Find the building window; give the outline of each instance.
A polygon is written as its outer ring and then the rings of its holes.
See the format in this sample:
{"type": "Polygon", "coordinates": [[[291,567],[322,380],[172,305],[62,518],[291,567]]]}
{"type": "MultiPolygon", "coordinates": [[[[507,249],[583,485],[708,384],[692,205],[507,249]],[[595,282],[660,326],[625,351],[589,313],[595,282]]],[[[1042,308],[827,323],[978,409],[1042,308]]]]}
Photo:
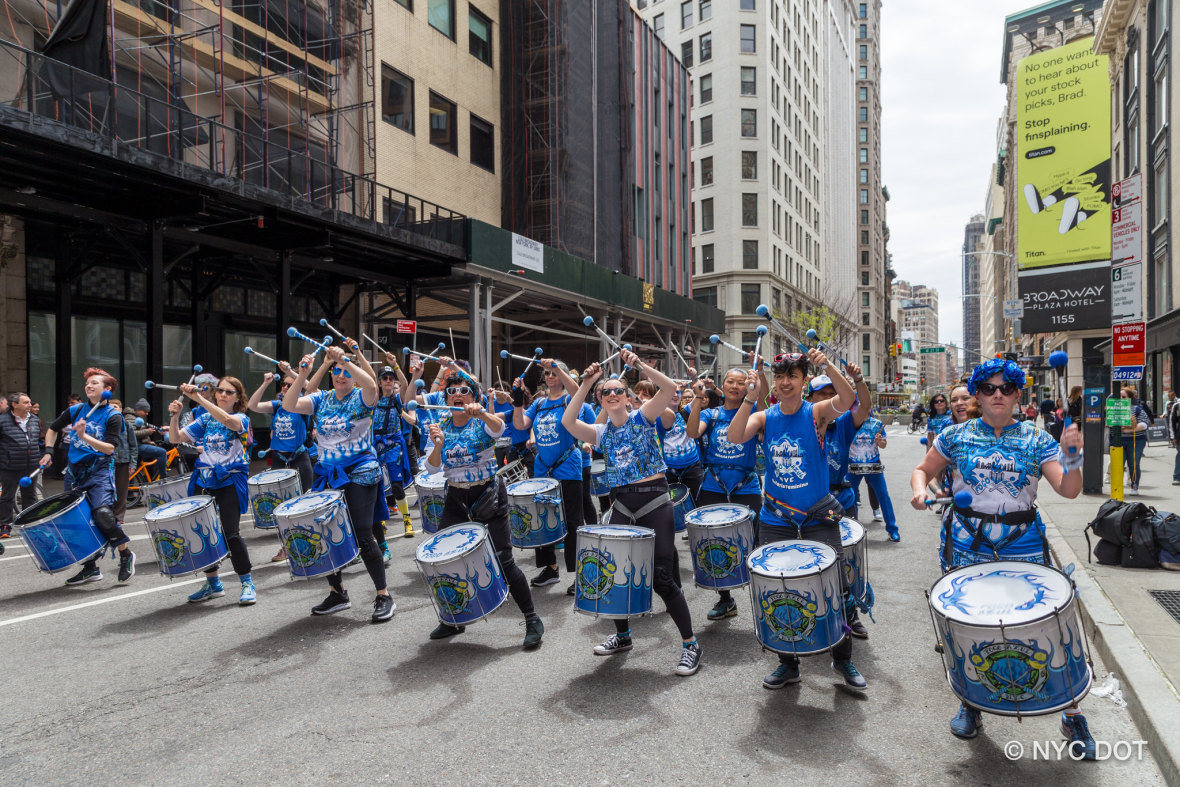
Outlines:
{"type": "MultiPolygon", "coordinates": [[[[744,282],[741,286],[741,310],[743,314],[754,314],[761,302],[760,289],[760,285],[756,283],[750,284],[744,282]]],[[[751,337],[756,337],[756,334],[751,333],[751,337]]],[[[749,342],[752,346],[753,341],[749,342]]]]}
{"type": "Polygon", "coordinates": [[[869,210],[860,210],[860,224],[865,225],[869,223],[869,210]]]}
{"type": "MultiPolygon", "coordinates": [[[[869,251],[865,250],[861,252],[860,262],[862,267],[867,267],[869,264],[869,251]]],[[[867,234],[867,232],[863,234],[867,234]]]]}
{"type": "Polygon", "coordinates": [[[494,126],[472,114],[470,118],[470,152],[471,162],[475,165],[491,172],[495,172],[494,126]]]}
{"type": "Polygon", "coordinates": [[[711,0],[700,0],[699,5],[699,12],[698,16],[700,21],[704,21],[711,18],[712,14],[711,8],[712,4],[711,0]]]}
{"type": "Polygon", "coordinates": [[[861,3],[858,7],[858,17],[861,19],[867,19],[867,4],[861,3]]]}
{"type": "Polygon", "coordinates": [[[860,189],[860,204],[868,204],[868,190],[864,189],[860,189]]]}
{"type": "Polygon", "coordinates": [[[702,247],[702,274],[714,273],[714,244],[704,244],[702,247]]]}
{"type": "Polygon", "coordinates": [[[861,286],[869,286],[869,271],[861,271],[861,286]]]}
{"type": "Polygon", "coordinates": [[[663,41],[664,35],[664,14],[658,14],[653,19],[653,27],[656,37],[663,41]]]}
{"type": "Polygon", "coordinates": [[[690,40],[682,43],[681,48],[681,61],[686,68],[691,68],[693,64],[693,42],[690,40]]]}
{"type": "MultiPolygon", "coordinates": [[[[871,351],[871,335],[867,333],[862,334],[862,351],[871,351]]],[[[865,359],[867,362],[867,355],[865,359]]]]}
{"type": "Polygon", "coordinates": [[[700,140],[701,144],[711,144],[713,141],[713,117],[710,115],[701,118],[700,123],[700,140]]]}
{"type": "Polygon", "coordinates": [[[748,96],[756,95],[756,67],[741,67],[740,77],[741,75],[740,91],[741,95],[748,96]]]}
{"type": "Polygon", "coordinates": [[[1155,80],[1154,91],[1154,127],[1153,132],[1157,132],[1167,125],[1168,99],[1168,70],[1166,66],[1161,68],[1155,80]]]}
{"type": "Polygon", "coordinates": [[[868,163],[868,148],[859,148],[859,163],[868,163]]]}
{"type": "Polygon", "coordinates": [[[1168,217],[1169,197],[1169,156],[1162,156],[1157,164],[1154,174],[1153,226],[1158,225],[1168,217]]]}
{"type": "Polygon", "coordinates": [[[742,163],[742,169],[741,176],[743,180],[756,180],[758,176],[757,151],[742,151],[741,155],[742,163]]]}
{"type": "Polygon", "coordinates": [[[862,230],[860,236],[860,240],[861,244],[866,245],[869,243],[869,234],[867,230],[862,230]]]}
{"type": "Polygon", "coordinates": [[[692,0],[688,0],[681,4],[681,15],[682,29],[686,29],[692,25],[693,16],[692,9],[692,0]]]}
{"type": "Polygon", "coordinates": [[[397,3],[408,9],[412,12],[413,9],[412,0],[393,0],[397,3]]]}
{"type": "Polygon", "coordinates": [[[701,159],[700,163],[701,171],[701,187],[713,184],[713,157],[706,157],[701,159]]]}
{"type": "Polygon", "coordinates": [[[862,80],[868,79],[868,75],[867,66],[863,65],[858,67],[858,78],[862,80]]]}
{"type": "Polygon", "coordinates": [[[382,104],[381,108],[383,120],[409,133],[414,134],[414,83],[412,79],[382,62],[382,104]]]}
{"type": "Polygon", "coordinates": [[[742,240],[743,258],[743,269],[758,269],[758,240],[742,240]]]}
{"type": "Polygon", "coordinates": [[[456,127],[457,109],[454,103],[430,90],[430,143],[451,153],[457,155],[457,140],[456,127]]]}
{"type": "Polygon", "coordinates": [[[862,315],[862,326],[869,326],[871,323],[871,314],[865,311],[862,315]]]}
{"type": "Polygon", "coordinates": [[[757,193],[742,193],[742,227],[758,227],[758,197],[757,193]]]}
{"type": "Polygon", "coordinates": [[[712,74],[707,74],[700,77],[699,83],[700,99],[701,105],[712,101],[712,94],[713,90],[712,83],[712,74]]]}
{"type": "Polygon", "coordinates": [[[700,62],[703,63],[711,60],[711,32],[702,34],[699,38],[700,58],[700,62]]]}
{"type": "Polygon", "coordinates": [[[867,24],[860,24],[858,30],[858,38],[863,39],[867,38],[867,24]]]}
{"type": "Polygon", "coordinates": [[[859,60],[867,60],[867,45],[860,45],[858,48],[858,54],[859,60]]]}
{"type": "Polygon", "coordinates": [[[469,6],[469,50],[471,55],[488,65],[492,65],[491,20],[472,6],[469,6]]]}
{"type": "Polygon", "coordinates": [[[859,172],[860,184],[868,184],[868,170],[862,168],[859,172]]]}
{"type": "Polygon", "coordinates": [[[865,103],[868,99],[868,91],[867,87],[861,86],[858,91],[858,100],[865,103]]]}
{"type": "Polygon", "coordinates": [[[870,295],[868,292],[861,292],[861,307],[869,307],[870,295]]]}
{"type": "Polygon", "coordinates": [[[428,21],[431,26],[453,40],[455,36],[454,31],[454,0],[428,0],[428,21]]]}
{"type": "Polygon", "coordinates": [[[756,5],[755,0],[740,0],[740,10],[749,10],[751,11],[756,10],[756,5]]]}
{"type": "Polygon", "coordinates": [[[863,123],[868,121],[868,112],[867,107],[860,107],[858,110],[858,121],[863,123]]]}
{"type": "Polygon", "coordinates": [[[740,109],[741,125],[741,137],[752,138],[757,136],[757,110],[753,109],[740,109]]]}
{"type": "Polygon", "coordinates": [[[717,308],[717,287],[700,287],[693,290],[693,299],[698,302],[707,306],[717,308]]]}
{"type": "Polygon", "coordinates": [[[740,25],[740,51],[743,53],[756,53],[756,25],[740,25]]]}
{"type": "Polygon", "coordinates": [[[868,139],[868,132],[867,128],[861,127],[858,131],[858,138],[861,143],[867,143],[868,139]]]}
{"type": "Polygon", "coordinates": [[[702,232],[714,231],[714,222],[713,199],[709,198],[701,200],[701,226],[702,232]]]}

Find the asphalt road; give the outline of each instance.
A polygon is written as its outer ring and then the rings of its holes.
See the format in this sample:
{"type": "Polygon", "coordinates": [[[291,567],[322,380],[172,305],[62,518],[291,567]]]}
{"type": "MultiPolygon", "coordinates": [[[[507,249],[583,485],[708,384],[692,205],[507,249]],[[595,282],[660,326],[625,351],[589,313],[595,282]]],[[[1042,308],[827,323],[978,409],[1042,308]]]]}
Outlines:
{"type": "Polygon", "coordinates": [[[523,622],[510,600],[489,621],[445,642],[427,640],[436,619],[411,555],[421,538],[395,540],[388,577],[398,612],[390,624],[370,625],[372,587],[360,565],[347,570],[354,609],[322,619],[308,613],[326,592],[323,581],[292,581],[284,566],[267,563],[277,544],[272,533],[245,527],[260,598],[255,607],[238,608],[236,577],[225,575],[226,597],[199,606],[184,603],[196,580],[170,581],[158,575],[138,509],[127,519],[139,572],[127,587],[115,585],[115,561],[103,560],[104,581],[74,589],[62,586],[66,574],[39,574],[16,539],[0,561],[0,662],[5,668],[0,716],[0,779],[5,783],[196,783],[451,782],[583,784],[789,781],[822,784],[1052,783],[1141,785],[1163,783],[1147,748],[1138,757],[1130,743],[1140,738],[1127,712],[1105,698],[1090,696],[1081,703],[1097,740],[1118,745],[1104,762],[1071,762],[1066,755],[1034,758],[1034,748],[1061,742],[1057,714],[1017,720],[987,715],[979,738],[965,742],[950,735],[947,722],[959,707],[942,674],[924,594],[937,577],[937,517],[908,508],[908,475],[923,451],[915,435],[892,434],[884,458],[904,540],[889,544],[880,522],[869,525],[871,578],[878,599],[868,641],[855,641],[854,660],[871,685],[863,696],[842,689],[826,655],[804,659],[802,684],[771,692],[760,681],[776,662],[754,638],[748,594],[738,594],[740,615],[712,624],[704,618],[716,595],[693,587],[686,542],[680,542],[685,588],[704,653],[700,673],[685,679],[673,674],[680,642],[666,614],[634,622],[635,650],[623,656],[597,658],[590,650],[614,629],[610,622],[575,614],[563,581],[534,593],[547,630],[540,650],[522,652],[523,622]],[[1025,752],[1015,761],[1006,756],[1015,741],[1025,752]]]}

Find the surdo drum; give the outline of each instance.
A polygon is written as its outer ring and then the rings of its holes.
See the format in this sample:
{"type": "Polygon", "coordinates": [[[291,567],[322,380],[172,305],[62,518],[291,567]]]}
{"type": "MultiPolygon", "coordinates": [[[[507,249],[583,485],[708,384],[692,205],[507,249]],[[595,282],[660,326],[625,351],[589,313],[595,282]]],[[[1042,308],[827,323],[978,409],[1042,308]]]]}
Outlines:
{"type": "Polygon", "coordinates": [[[742,587],[749,583],[749,573],[746,561],[754,545],[753,512],[744,505],[723,503],[694,509],[685,516],[694,571],[694,582],[699,587],[718,590],[725,590],[742,587]]]}
{"type": "Polygon", "coordinates": [[[255,527],[262,529],[275,529],[274,509],[286,501],[299,496],[302,492],[298,472],[291,469],[274,469],[262,472],[248,479],[249,498],[255,527]]]}
{"type": "Polygon", "coordinates": [[[13,524],[39,570],[46,573],[54,573],[99,554],[105,548],[106,540],[93,524],[90,507],[83,491],[73,491],[48,498],[25,509],[16,517],[13,524]]]}
{"type": "Polygon", "coordinates": [[[280,539],[286,551],[291,574],[297,577],[310,578],[338,572],[356,558],[359,552],[344,494],[336,489],[309,493],[290,499],[273,510],[280,539]]]}
{"type": "Polygon", "coordinates": [[[628,525],[592,525],[579,528],[577,534],[578,551],[575,581],[575,610],[583,614],[613,618],[622,618],[650,614],[652,606],[655,532],[651,529],[628,525]]]}
{"type": "Polygon", "coordinates": [[[173,577],[200,572],[214,566],[226,557],[228,552],[214,498],[207,495],[197,495],[161,505],[146,513],[144,519],[156,552],[161,574],[173,577]]]}
{"type": "Polygon", "coordinates": [[[518,481],[507,486],[506,491],[508,499],[511,543],[518,548],[535,548],[557,543],[563,540],[566,534],[564,510],[560,484],[557,480],[546,478],[537,478],[518,481]]]}
{"type": "Polygon", "coordinates": [[[415,479],[415,485],[422,524],[422,530],[426,533],[433,533],[438,531],[445,500],[446,481],[443,473],[432,474],[422,470],[415,479]]]}
{"type": "Polygon", "coordinates": [[[453,626],[466,625],[490,616],[507,599],[508,589],[485,526],[468,521],[439,531],[419,545],[415,555],[416,562],[426,584],[440,621],[453,626]]]}
{"type": "Polygon", "coordinates": [[[746,561],[750,572],[751,603],[757,637],[764,647],[776,652],[801,656],[828,651],[846,636],[839,563],[835,550],[820,542],[797,540],[771,543],[757,548],[746,561]]]}

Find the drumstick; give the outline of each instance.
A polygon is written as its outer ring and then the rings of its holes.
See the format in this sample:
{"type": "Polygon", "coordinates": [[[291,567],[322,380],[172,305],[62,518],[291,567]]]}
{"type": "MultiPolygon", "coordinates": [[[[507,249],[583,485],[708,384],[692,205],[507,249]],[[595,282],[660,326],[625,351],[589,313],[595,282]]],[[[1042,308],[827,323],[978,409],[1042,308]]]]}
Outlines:
{"type": "Polygon", "coordinates": [[[806,337],[816,342],[816,346],[821,350],[830,355],[834,355],[840,363],[847,366],[848,362],[836,352],[818,338],[818,332],[814,329],[809,329],[806,333],[806,337]]]}
{"type": "Polygon", "coordinates": [[[405,404],[404,410],[411,412],[417,409],[436,410],[446,410],[460,412],[465,412],[465,408],[457,406],[420,404],[413,399],[405,404]]]}
{"type": "Polygon", "coordinates": [[[670,334],[668,346],[685,366],[686,373],[691,366],[684,357],[677,347],[676,344],[671,341],[671,332],[670,334]]]}
{"type": "Polygon", "coordinates": [[[773,317],[767,305],[761,304],[756,309],[756,313],[760,316],[764,317],[768,322],[782,332],[786,338],[800,347],[805,354],[811,349],[796,338],[780,323],[773,317]]]}
{"type": "MultiPolygon", "coordinates": [[[[319,342],[305,335],[292,326],[288,328],[287,335],[292,338],[298,338],[317,347],[312,355],[313,359],[322,350],[326,350],[326,347],[332,343],[332,338],[329,336],[325,336],[323,341],[319,342]]],[[[301,362],[301,367],[304,365],[301,362]]]]}
{"type": "Polygon", "coordinates": [[[972,494],[965,490],[957,493],[952,497],[943,497],[931,499],[927,499],[924,501],[927,506],[938,505],[946,505],[953,504],[957,507],[962,508],[969,508],[973,498],[972,494]]]}
{"type": "MultiPolygon", "coordinates": [[[[282,370],[280,362],[262,353],[255,351],[250,346],[247,346],[243,348],[245,353],[255,355],[263,360],[274,364],[282,370]]],[[[295,375],[293,371],[287,370],[284,373],[294,378],[295,375]]]]}
{"type": "Polygon", "coordinates": [[[617,351],[602,361],[599,362],[600,367],[603,367],[620,355],[623,350],[629,351],[633,351],[632,344],[624,344],[621,350],[617,351]]]}
{"type": "Polygon", "coordinates": [[[592,327],[597,333],[608,341],[614,347],[619,350],[623,349],[616,341],[600,328],[596,324],[592,316],[587,315],[583,320],[583,324],[588,327],[592,327]]]}
{"type": "Polygon", "coordinates": [[[174,390],[179,390],[179,386],[175,385],[172,385],[156,383],[151,380],[146,380],[144,384],[145,388],[149,390],[155,388],[174,390]]]}
{"type": "MultiPolygon", "coordinates": [[[[1067,352],[1059,350],[1050,354],[1048,360],[1050,365],[1056,372],[1058,379],[1058,393],[1061,398],[1064,418],[1062,429],[1062,433],[1071,426],[1072,420],[1069,415],[1068,406],[1068,400],[1065,393],[1065,375],[1069,357],[1067,352]]],[[[1076,454],[1076,447],[1072,446],[1067,451],[1072,455],[1076,454]]]]}
{"type": "MultiPolygon", "coordinates": [[[[456,373],[473,383],[476,383],[475,379],[461,369],[459,368],[454,368],[456,373]]],[[[434,360],[442,364],[441,359],[433,355],[422,353],[417,353],[421,358],[434,360]]],[[[407,355],[412,351],[407,347],[403,347],[403,354],[407,355]]],[[[444,347],[445,344],[440,343],[439,347],[444,347]]]]}
{"type": "MultiPolygon", "coordinates": [[[[757,337],[752,360],[752,371],[757,372],[759,365],[759,360],[761,342],[763,337],[768,333],[769,329],[764,325],[759,325],[757,331],[757,337]]],[[[750,383],[747,387],[749,392],[753,392],[756,388],[756,384],[750,383]]]]}
{"type": "Polygon", "coordinates": [[[530,357],[521,356],[511,353],[506,350],[501,350],[500,355],[502,359],[512,358],[530,363],[538,356],[530,357]]]}
{"type": "Polygon", "coordinates": [[[370,342],[380,353],[385,354],[386,352],[378,342],[366,334],[362,332],[362,337],[370,342]]]}
{"type": "Polygon", "coordinates": [[[713,345],[720,344],[738,353],[743,357],[747,355],[748,352],[724,340],[718,334],[714,334],[709,337],[709,340],[713,345]]]}
{"type": "Polygon", "coordinates": [[[346,337],[342,333],[324,318],[319,319],[319,324],[323,327],[325,327],[333,333],[343,341],[346,337]]]}
{"type": "Polygon", "coordinates": [[[203,367],[199,364],[195,364],[192,368],[193,370],[193,374],[188,382],[188,384],[192,385],[197,375],[203,371],[203,367]]]}
{"type": "Polygon", "coordinates": [[[534,351],[534,357],[530,359],[524,370],[523,370],[518,379],[523,380],[527,374],[532,365],[538,363],[543,353],[543,349],[540,347],[536,347],[534,351]]]}
{"type": "Polygon", "coordinates": [[[33,482],[45,467],[38,467],[28,476],[21,477],[18,482],[21,487],[27,487],[31,486],[33,482]]]}

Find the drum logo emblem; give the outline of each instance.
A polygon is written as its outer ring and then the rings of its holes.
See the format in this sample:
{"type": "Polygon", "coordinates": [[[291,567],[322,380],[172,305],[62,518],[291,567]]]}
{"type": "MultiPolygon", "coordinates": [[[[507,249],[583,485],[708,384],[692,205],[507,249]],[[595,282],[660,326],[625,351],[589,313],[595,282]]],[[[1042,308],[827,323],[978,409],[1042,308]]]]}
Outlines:
{"type": "Polygon", "coordinates": [[[183,562],[187,554],[186,541],[180,534],[174,531],[161,530],[156,533],[153,539],[157,554],[166,567],[172,568],[183,562]]]}
{"type": "Polygon", "coordinates": [[[733,574],[740,564],[741,553],[739,547],[723,539],[715,538],[708,538],[700,540],[695,549],[695,556],[697,565],[702,572],[710,578],[719,579],[733,574]]]}
{"type": "Polygon", "coordinates": [[[782,590],[763,592],[760,602],[762,613],[762,622],[769,628],[776,639],[786,642],[793,642],[807,639],[815,628],[817,605],[814,599],[792,591],[782,590]]]}
{"type": "Polygon", "coordinates": [[[970,659],[979,682],[992,693],[991,699],[996,702],[1016,702],[1039,698],[1048,677],[1048,655],[1045,651],[1017,642],[1004,642],[980,645],[972,649],[970,659]]]}
{"type": "Polygon", "coordinates": [[[283,539],[289,558],[294,566],[298,568],[307,568],[316,563],[327,550],[321,533],[314,531],[309,528],[293,527],[285,533],[283,539]]]}
{"type": "Polygon", "coordinates": [[[274,523],[274,509],[284,502],[280,497],[273,493],[267,492],[256,494],[252,502],[256,521],[267,523],[274,523]]]}
{"type": "Polygon", "coordinates": [[[576,581],[580,595],[586,599],[599,599],[606,596],[614,584],[614,576],[617,568],[613,557],[610,553],[594,549],[585,549],[579,554],[578,559],[576,581]]]}
{"type": "Polygon", "coordinates": [[[532,515],[527,508],[519,506],[511,506],[509,510],[509,524],[512,535],[519,539],[523,539],[530,531],[532,527],[532,515]]]}
{"type": "Polygon", "coordinates": [[[426,497],[422,499],[422,510],[425,517],[429,522],[436,523],[440,522],[444,505],[443,499],[436,497],[426,497]]]}
{"type": "Polygon", "coordinates": [[[455,575],[437,575],[429,578],[428,582],[430,589],[436,600],[442,613],[453,616],[463,612],[474,596],[470,582],[455,575]]]}

